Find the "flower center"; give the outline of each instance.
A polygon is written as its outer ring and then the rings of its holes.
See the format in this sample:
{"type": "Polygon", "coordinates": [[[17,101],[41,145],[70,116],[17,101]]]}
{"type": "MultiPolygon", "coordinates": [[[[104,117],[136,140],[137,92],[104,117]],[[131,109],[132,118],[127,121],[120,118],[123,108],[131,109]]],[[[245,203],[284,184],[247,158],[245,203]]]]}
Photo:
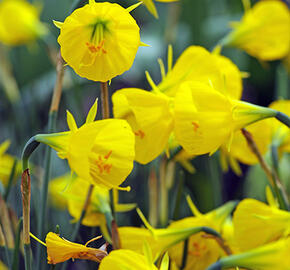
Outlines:
{"type": "Polygon", "coordinates": [[[95,22],[89,25],[89,26],[91,33],[90,42],[86,42],[86,46],[87,46],[90,53],[95,55],[96,53],[106,54],[107,52],[105,48],[105,36],[109,34],[110,34],[110,30],[108,26],[110,21],[98,18],[97,18],[95,22]]]}
{"type": "MultiPolygon", "coordinates": [[[[112,163],[109,163],[109,159],[112,153],[112,150],[111,150],[105,155],[98,155],[96,152],[90,159],[91,164],[90,173],[93,178],[96,175],[109,174],[111,170],[112,166],[112,163]]],[[[93,150],[94,152],[94,149],[93,150]]]]}

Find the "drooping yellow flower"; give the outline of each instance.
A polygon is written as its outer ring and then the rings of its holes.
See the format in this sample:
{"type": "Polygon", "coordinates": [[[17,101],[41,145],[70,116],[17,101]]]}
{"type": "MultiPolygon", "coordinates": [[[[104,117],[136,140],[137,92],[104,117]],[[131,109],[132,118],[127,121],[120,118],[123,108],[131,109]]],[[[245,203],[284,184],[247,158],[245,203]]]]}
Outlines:
{"type": "MultiPolygon", "coordinates": [[[[5,187],[7,187],[10,176],[13,166],[15,159],[14,157],[6,153],[6,150],[9,148],[10,142],[11,141],[7,140],[0,144],[0,180],[4,186],[5,187]]],[[[20,175],[21,169],[21,164],[17,161],[16,167],[15,170],[14,179],[12,180],[18,179],[16,178],[20,175]]]]}
{"type": "Polygon", "coordinates": [[[245,13],[241,21],[233,24],[233,30],[223,41],[224,45],[233,46],[244,50],[249,54],[261,60],[269,61],[272,60],[280,59],[286,56],[289,50],[290,38],[290,14],[287,5],[281,1],[260,1],[251,8],[245,11],[245,13]]]}
{"type": "Polygon", "coordinates": [[[287,238],[250,250],[246,252],[226,257],[224,257],[219,261],[213,265],[208,268],[208,270],[233,269],[233,267],[239,267],[248,269],[259,270],[289,270],[290,260],[289,254],[290,250],[290,238],[287,238]]]}
{"type": "Polygon", "coordinates": [[[132,89],[121,89],[112,95],[114,117],[127,120],[135,135],[135,154],[136,152],[135,160],[143,164],[146,164],[154,159],[163,152],[167,145],[170,134],[173,129],[173,117],[170,105],[170,98],[163,94],[150,92],[140,89],[130,88],[132,89]]]}
{"type": "Polygon", "coordinates": [[[61,49],[62,56],[69,66],[71,66],[77,74],[91,80],[105,82],[110,80],[114,77],[123,73],[131,67],[138,49],[141,44],[140,39],[139,28],[136,22],[129,12],[137,6],[135,5],[126,9],[115,3],[104,2],[96,3],[94,0],[90,0],[88,4],[76,10],[65,19],[64,23],[54,22],[60,29],[60,34],[58,39],[61,49]]]}
{"type": "Polygon", "coordinates": [[[287,236],[290,232],[290,213],[287,211],[281,210],[276,207],[272,205],[270,206],[254,199],[245,199],[240,202],[236,209],[234,213],[233,221],[234,227],[235,241],[237,245],[241,251],[245,251],[265,244],[271,242],[275,241],[280,238],[287,236]]]}
{"type": "MultiPolygon", "coordinates": [[[[198,270],[205,269],[211,264],[216,261],[219,257],[224,255],[224,252],[214,239],[206,238],[204,237],[204,233],[199,233],[194,235],[190,236],[188,243],[187,250],[187,259],[186,264],[184,269],[189,270],[198,270]]],[[[225,221],[237,203],[233,202],[230,202],[220,207],[205,214],[201,214],[192,202],[190,201],[191,208],[195,216],[196,217],[191,217],[185,218],[175,222],[172,222],[169,228],[188,228],[191,226],[206,226],[212,228],[221,234],[225,221]]],[[[183,254],[184,248],[184,244],[183,242],[176,245],[169,250],[169,254],[171,259],[175,262],[178,267],[181,267],[182,263],[183,254]]]]}
{"type": "MultiPolygon", "coordinates": [[[[280,156],[283,152],[290,153],[290,129],[275,119],[272,120],[274,121],[269,121],[268,124],[269,124],[271,128],[272,142],[278,149],[280,156]]],[[[290,117],[290,100],[279,100],[271,103],[269,107],[275,110],[278,110],[287,115],[290,117]]]]}
{"type": "MultiPolygon", "coordinates": [[[[124,181],[131,171],[133,167],[133,162],[135,154],[134,150],[135,140],[134,135],[129,125],[125,120],[113,119],[94,121],[97,111],[97,100],[89,111],[85,124],[78,128],[72,115],[67,111],[67,120],[70,131],[51,134],[39,134],[34,137],[36,141],[47,144],[58,152],[59,157],[67,159],[71,170],[77,174],[81,178],[93,184],[103,188],[110,189],[114,187],[118,189],[122,189],[119,185],[124,181]]],[[[127,186],[126,190],[130,189],[127,186]]]]}
{"type": "MultiPolygon", "coordinates": [[[[153,0],[144,0],[142,1],[149,11],[149,12],[155,16],[155,18],[158,18],[158,13],[154,3],[153,0]]],[[[169,2],[175,2],[180,0],[155,0],[158,2],[168,3],[169,2]]]]}
{"type": "Polygon", "coordinates": [[[19,45],[26,44],[44,35],[47,31],[46,27],[39,20],[39,12],[37,8],[25,0],[3,0],[0,4],[0,41],[6,45],[13,46],[19,45]]]}
{"type": "MultiPolygon", "coordinates": [[[[287,127],[277,120],[273,118],[269,118],[255,123],[248,126],[247,129],[251,134],[261,154],[264,155],[269,151],[272,145],[276,146],[279,154],[281,155],[286,152],[290,152],[290,131],[288,127],[287,127]]],[[[246,140],[241,131],[236,131],[233,137],[230,152],[226,151],[224,146],[222,153],[224,159],[229,159],[230,164],[233,163],[232,169],[233,167],[234,169],[236,161],[231,159],[236,159],[242,163],[249,165],[253,165],[258,163],[258,159],[252,152],[248,146],[246,140]]],[[[280,100],[274,102],[270,104],[269,108],[277,110],[282,112],[290,116],[290,100],[280,100]]]]}
{"type": "MultiPolygon", "coordinates": [[[[164,229],[153,229],[141,213],[140,216],[148,229],[131,227],[120,227],[119,230],[122,248],[136,251],[142,254],[142,249],[144,242],[147,242],[152,250],[153,260],[156,260],[162,252],[164,252],[169,249],[170,257],[179,265],[181,264],[183,247],[182,249],[182,241],[189,237],[190,242],[198,241],[198,245],[206,246],[204,255],[208,255],[210,250],[214,247],[213,252],[216,259],[222,254],[222,251],[213,239],[207,239],[202,236],[206,233],[199,228],[205,227],[215,230],[215,229],[220,230],[220,228],[227,215],[231,212],[234,206],[231,202],[225,206],[203,215],[196,210],[194,210],[197,217],[186,218],[176,222],[172,222],[170,226],[164,229]]],[[[189,250],[194,251],[194,245],[189,245],[189,250]]],[[[198,261],[194,261],[192,265],[196,263],[202,263],[198,261]]],[[[214,261],[210,261],[208,265],[214,261]]]]}
{"type": "MultiPolygon", "coordinates": [[[[74,219],[74,223],[78,221],[81,215],[90,184],[86,181],[78,177],[73,177],[68,174],[50,181],[49,188],[50,198],[55,207],[68,210],[70,214],[74,219]]],[[[108,190],[97,186],[95,186],[92,193],[90,202],[86,211],[86,215],[82,220],[82,224],[86,226],[90,226],[94,227],[99,226],[105,239],[110,243],[110,236],[107,229],[107,223],[106,216],[112,220],[110,204],[110,198],[108,190]]],[[[136,204],[118,204],[118,197],[114,200],[115,212],[122,212],[129,211],[135,208],[136,204]]]]}
{"type": "Polygon", "coordinates": [[[212,154],[223,144],[227,145],[229,150],[234,132],[250,124],[268,117],[273,117],[278,113],[275,110],[258,106],[245,102],[234,99],[214,89],[211,84],[207,84],[199,82],[185,82],[180,87],[175,98],[174,112],[175,120],[175,135],[177,140],[186,151],[190,154],[200,155],[208,153],[212,154]]]}
{"type": "Polygon", "coordinates": [[[104,247],[102,247],[99,249],[87,247],[87,245],[93,241],[100,239],[102,236],[94,238],[89,241],[84,245],[72,242],[60,237],[57,233],[49,232],[46,237],[45,243],[44,243],[31,234],[32,237],[39,242],[47,247],[47,260],[48,264],[55,264],[60,263],[66,261],[70,259],[80,259],[91,260],[96,262],[100,262],[107,254],[104,247]]]}

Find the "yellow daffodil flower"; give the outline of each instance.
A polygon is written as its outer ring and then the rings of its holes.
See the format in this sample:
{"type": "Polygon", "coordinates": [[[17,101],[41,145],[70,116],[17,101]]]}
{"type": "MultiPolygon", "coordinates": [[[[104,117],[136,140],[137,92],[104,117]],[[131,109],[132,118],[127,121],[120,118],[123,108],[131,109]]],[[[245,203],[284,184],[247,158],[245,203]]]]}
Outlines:
{"type": "Polygon", "coordinates": [[[167,145],[170,134],[173,129],[173,116],[170,107],[170,98],[163,94],[150,92],[140,89],[130,88],[132,89],[121,89],[112,95],[114,117],[127,120],[135,135],[135,154],[136,152],[135,160],[143,164],[150,162],[163,152],[167,145]]]}
{"type": "MultiPolygon", "coordinates": [[[[0,144],[0,180],[4,186],[5,187],[7,187],[8,183],[15,159],[14,157],[6,153],[7,149],[9,148],[10,142],[11,141],[7,140],[0,144]]],[[[21,170],[21,164],[17,161],[15,162],[17,162],[15,170],[14,179],[15,181],[20,174],[21,170]]]]}
{"type": "Polygon", "coordinates": [[[169,46],[168,53],[168,73],[163,75],[163,79],[156,87],[162,92],[169,96],[174,97],[181,84],[186,81],[199,81],[207,83],[210,82],[214,87],[216,89],[222,92],[226,92],[231,98],[240,99],[242,92],[242,77],[241,73],[235,64],[229,59],[219,54],[219,47],[212,53],[208,52],[205,48],[198,46],[190,46],[181,54],[172,69],[171,67],[172,63],[172,48],[169,46]]]}
{"type": "MultiPolygon", "coordinates": [[[[152,87],[152,91],[150,92],[140,89],[135,88],[118,90],[112,97],[113,105],[114,117],[127,120],[135,133],[136,143],[136,159],[139,163],[146,164],[154,159],[164,151],[170,142],[168,142],[173,130],[173,97],[175,96],[180,85],[184,81],[201,81],[205,83],[213,83],[222,92],[226,91],[224,87],[229,88],[227,95],[236,99],[240,98],[242,89],[241,74],[237,67],[228,59],[220,55],[216,52],[212,54],[203,48],[198,46],[192,46],[186,49],[176,62],[175,66],[171,69],[172,61],[172,47],[169,46],[168,59],[168,74],[165,75],[164,65],[160,59],[163,80],[159,85],[155,85],[147,71],[146,75],[148,80],[152,87]]],[[[184,155],[192,157],[192,152],[184,155]]]]}
{"type": "MultiPolygon", "coordinates": [[[[224,252],[214,239],[206,238],[203,233],[199,233],[194,235],[190,236],[187,247],[187,259],[186,264],[184,269],[189,270],[193,270],[206,269],[210,265],[216,261],[219,257],[224,255],[224,252]]],[[[172,222],[169,228],[188,228],[191,226],[206,226],[214,229],[218,232],[221,233],[224,227],[224,223],[231,212],[234,208],[236,204],[235,202],[230,202],[216,209],[205,214],[201,214],[195,206],[191,200],[189,201],[193,214],[196,216],[182,219],[178,221],[172,222]]],[[[184,242],[183,242],[176,245],[169,250],[169,254],[171,259],[175,262],[178,267],[181,267],[182,263],[183,254],[184,248],[184,242]]]]}
{"type": "Polygon", "coordinates": [[[57,233],[49,232],[46,237],[46,243],[43,242],[34,236],[35,235],[30,234],[33,238],[39,242],[47,248],[47,260],[48,264],[55,264],[60,263],[66,261],[70,259],[78,259],[91,260],[96,262],[100,262],[108,254],[105,250],[105,246],[103,246],[99,249],[87,247],[88,244],[92,242],[101,238],[101,236],[94,238],[89,241],[84,245],[72,242],[60,237],[57,233]]]}
{"type": "MultiPolygon", "coordinates": [[[[136,251],[142,254],[142,249],[144,242],[149,243],[153,256],[154,261],[158,258],[161,253],[169,249],[170,257],[179,265],[181,264],[183,247],[182,249],[182,241],[189,237],[190,243],[196,241],[202,246],[206,245],[206,249],[203,248],[202,251],[205,250],[204,255],[209,255],[208,249],[214,248],[215,260],[219,257],[222,251],[213,239],[207,239],[202,236],[206,234],[199,229],[205,227],[219,230],[223,222],[232,210],[235,204],[229,203],[224,206],[204,215],[203,215],[193,206],[193,210],[197,216],[183,219],[179,221],[173,222],[166,229],[156,229],[152,228],[140,211],[139,214],[147,228],[124,227],[120,227],[119,230],[122,248],[136,251]]],[[[194,244],[188,246],[190,250],[194,251],[194,244]]],[[[211,259],[208,265],[213,262],[211,259]]],[[[197,263],[201,263],[198,261],[192,264],[197,263]]]]}
{"type": "Polygon", "coordinates": [[[133,167],[133,162],[135,154],[134,149],[135,140],[134,135],[129,125],[125,120],[113,119],[94,121],[97,111],[97,99],[89,112],[85,124],[78,128],[71,113],[67,112],[67,120],[70,131],[51,134],[40,134],[33,137],[36,141],[47,144],[58,152],[60,158],[67,159],[71,170],[77,174],[81,178],[95,185],[108,189],[114,188],[129,190],[131,187],[123,188],[118,186],[124,181],[131,171],[133,167]]]}
{"type": "MultiPolygon", "coordinates": [[[[264,155],[268,152],[272,145],[276,146],[280,157],[284,153],[290,153],[290,132],[289,128],[284,125],[280,122],[275,119],[271,118],[254,123],[248,126],[247,129],[252,135],[255,142],[261,154],[264,155]]],[[[230,152],[226,151],[226,147],[221,148],[222,150],[221,156],[223,161],[222,162],[224,170],[227,171],[228,164],[234,169],[235,173],[239,174],[239,165],[236,160],[242,163],[249,165],[253,165],[258,163],[258,159],[252,152],[248,146],[245,138],[240,130],[235,132],[232,141],[230,152]]],[[[274,102],[270,104],[269,108],[273,109],[278,110],[290,116],[290,100],[280,100],[274,102]]]]}
{"type": "MultiPolygon", "coordinates": [[[[150,13],[154,15],[155,18],[158,18],[158,13],[154,3],[153,0],[144,0],[142,1],[147,8],[150,13]]],[[[180,1],[178,0],[156,0],[156,2],[162,2],[164,3],[173,2],[180,1]]]]}
{"type": "Polygon", "coordinates": [[[65,19],[64,23],[56,22],[54,24],[60,28],[60,34],[58,39],[61,49],[62,56],[69,66],[71,66],[77,74],[91,80],[105,82],[110,80],[114,77],[123,73],[129,69],[132,65],[139,46],[142,45],[140,39],[139,28],[136,22],[129,12],[140,4],[135,5],[126,9],[115,3],[103,2],[96,3],[94,0],[89,0],[89,4],[77,9],[65,19]]]}
{"type": "Polygon", "coordinates": [[[185,82],[180,87],[175,98],[174,112],[175,122],[175,135],[177,140],[184,149],[190,154],[200,155],[208,153],[213,154],[222,144],[226,144],[229,151],[234,132],[250,124],[262,119],[276,116],[277,112],[275,110],[258,106],[245,102],[233,99],[228,95],[214,89],[212,85],[199,82],[185,82]]]}
{"type": "Polygon", "coordinates": [[[286,4],[281,1],[259,1],[251,8],[245,11],[244,15],[240,22],[236,22],[232,24],[233,30],[222,42],[222,44],[239,48],[246,51],[249,54],[261,60],[269,61],[283,58],[288,54],[290,41],[290,16],[289,9],[286,4]]]}
{"type": "Polygon", "coordinates": [[[289,270],[290,260],[289,254],[290,250],[290,238],[287,238],[256,248],[246,252],[226,257],[224,257],[219,261],[213,265],[208,268],[208,270],[233,269],[234,267],[238,267],[255,270],[289,270]]]}
{"type": "Polygon", "coordinates": [[[37,8],[25,0],[4,0],[0,2],[0,41],[6,45],[11,46],[26,44],[44,35],[47,31],[46,27],[39,20],[39,12],[37,8]]]}
{"type": "Polygon", "coordinates": [[[290,231],[290,213],[287,211],[281,210],[276,207],[272,205],[270,206],[254,199],[245,199],[240,202],[236,209],[234,213],[233,222],[234,227],[235,241],[241,251],[245,251],[265,244],[271,242],[275,241],[278,239],[289,235],[290,231]]]}
{"type": "Polygon", "coordinates": [[[145,256],[131,250],[121,249],[117,250],[115,250],[110,253],[107,257],[102,260],[99,269],[102,270],[112,270],[110,269],[119,270],[158,270],[158,268],[151,262],[149,262],[145,256]]]}

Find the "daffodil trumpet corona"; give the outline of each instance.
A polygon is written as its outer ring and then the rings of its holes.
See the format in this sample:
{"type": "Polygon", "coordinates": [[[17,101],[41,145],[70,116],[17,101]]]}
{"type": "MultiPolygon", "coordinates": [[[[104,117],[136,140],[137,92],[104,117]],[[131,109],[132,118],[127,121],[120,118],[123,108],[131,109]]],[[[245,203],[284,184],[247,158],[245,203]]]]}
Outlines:
{"type": "Polygon", "coordinates": [[[133,168],[133,162],[135,154],[134,148],[135,140],[134,135],[129,125],[125,120],[113,119],[94,121],[97,111],[97,100],[91,108],[86,119],[86,123],[78,128],[71,113],[67,111],[67,120],[70,131],[50,134],[40,134],[36,135],[29,140],[24,149],[22,157],[23,165],[23,169],[28,169],[28,159],[31,154],[40,143],[46,144],[56,150],[59,157],[63,159],[67,159],[71,170],[81,178],[94,185],[108,189],[115,188],[129,191],[131,187],[119,187],[130,173],[133,168]]]}
{"type": "Polygon", "coordinates": [[[142,3],[138,3],[126,9],[116,3],[102,2],[97,2],[90,0],[89,3],[75,10],[66,18],[64,22],[58,22],[54,21],[54,23],[60,30],[60,34],[57,41],[60,45],[61,55],[68,65],[72,67],[75,72],[82,77],[95,81],[106,82],[130,69],[133,63],[136,54],[139,47],[144,45],[140,39],[140,30],[135,20],[129,13],[142,3]]]}

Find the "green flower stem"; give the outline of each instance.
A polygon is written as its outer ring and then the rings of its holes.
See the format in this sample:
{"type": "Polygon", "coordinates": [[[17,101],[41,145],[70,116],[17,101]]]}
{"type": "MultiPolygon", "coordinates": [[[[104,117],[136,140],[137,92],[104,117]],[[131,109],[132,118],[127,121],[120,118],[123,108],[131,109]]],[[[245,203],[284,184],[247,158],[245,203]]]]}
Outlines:
{"type": "Polygon", "coordinates": [[[275,118],[290,128],[290,117],[285,114],[281,112],[277,111],[277,113],[275,117],[275,118]]]}
{"type": "Polygon", "coordinates": [[[281,194],[281,190],[279,190],[282,185],[275,171],[272,171],[261,154],[252,136],[246,129],[242,129],[242,133],[246,139],[248,144],[248,145],[253,153],[257,158],[268,179],[269,183],[273,189],[278,200],[280,207],[280,208],[285,210],[288,209],[288,202],[287,202],[285,197],[281,194]]]}
{"type": "MultiPolygon", "coordinates": [[[[76,239],[78,235],[79,231],[79,229],[84,218],[88,207],[90,202],[90,200],[93,190],[94,186],[92,185],[90,185],[88,191],[84,205],[81,213],[80,217],[74,227],[73,231],[71,235],[71,240],[73,243],[76,239]]],[[[62,270],[66,269],[67,265],[68,261],[64,262],[61,268],[61,270],[62,270]]]]}
{"type": "Polygon", "coordinates": [[[6,187],[5,192],[3,197],[5,201],[6,202],[8,198],[13,182],[16,170],[17,163],[17,159],[14,159],[13,165],[11,170],[8,182],[7,189],[6,187]]]}
{"type": "Polygon", "coordinates": [[[159,171],[160,195],[159,207],[160,211],[159,213],[160,219],[160,223],[161,227],[165,227],[168,223],[168,189],[166,183],[166,169],[168,164],[167,163],[166,157],[162,157],[159,171]]]}
{"type": "Polygon", "coordinates": [[[23,171],[22,175],[21,186],[22,199],[23,211],[23,233],[24,253],[25,269],[27,270],[31,270],[32,262],[31,264],[32,257],[30,243],[30,209],[31,187],[31,181],[29,172],[28,168],[23,171]]]}
{"type": "Polygon", "coordinates": [[[12,270],[18,270],[19,268],[19,259],[20,243],[21,231],[22,223],[22,219],[21,217],[18,223],[17,230],[17,232],[15,242],[15,246],[13,256],[12,270]]]}
{"type": "Polygon", "coordinates": [[[275,178],[278,180],[274,181],[274,191],[276,195],[277,193],[277,198],[281,209],[289,211],[289,204],[287,196],[284,188],[279,178],[279,166],[278,149],[277,145],[273,144],[271,147],[271,152],[273,167],[273,176],[274,180],[275,178]]]}
{"type": "MultiPolygon", "coordinates": [[[[62,92],[63,79],[65,70],[65,64],[60,52],[59,52],[57,57],[57,61],[56,70],[57,71],[56,80],[54,88],[53,93],[50,109],[48,117],[48,133],[53,133],[55,130],[56,123],[62,92]]],[[[38,237],[44,238],[46,214],[47,202],[48,186],[50,178],[51,170],[51,148],[48,146],[46,146],[44,166],[44,177],[41,191],[40,202],[40,210],[38,214],[38,237]]],[[[40,245],[37,246],[36,257],[37,258],[36,265],[36,269],[40,269],[40,259],[43,258],[42,253],[43,247],[40,245]]]]}
{"type": "Polygon", "coordinates": [[[219,261],[213,264],[209,267],[208,266],[207,270],[222,270],[222,266],[220,262],[219,261]]]}
{"type": "Polygon", "coordinates": [[[25,266],[25,270],[32,270],[32,259],[31,250],[30,243],[28,244],[24,244],[24,258],[25,266]]]}
{"type": "Polygon", "coordinates": [[[184,242],[183,254],[182,259],[181,270],[183,270],[186,266],[188,251],[188,244],[189,240],[187,238],[184,242]]]}

